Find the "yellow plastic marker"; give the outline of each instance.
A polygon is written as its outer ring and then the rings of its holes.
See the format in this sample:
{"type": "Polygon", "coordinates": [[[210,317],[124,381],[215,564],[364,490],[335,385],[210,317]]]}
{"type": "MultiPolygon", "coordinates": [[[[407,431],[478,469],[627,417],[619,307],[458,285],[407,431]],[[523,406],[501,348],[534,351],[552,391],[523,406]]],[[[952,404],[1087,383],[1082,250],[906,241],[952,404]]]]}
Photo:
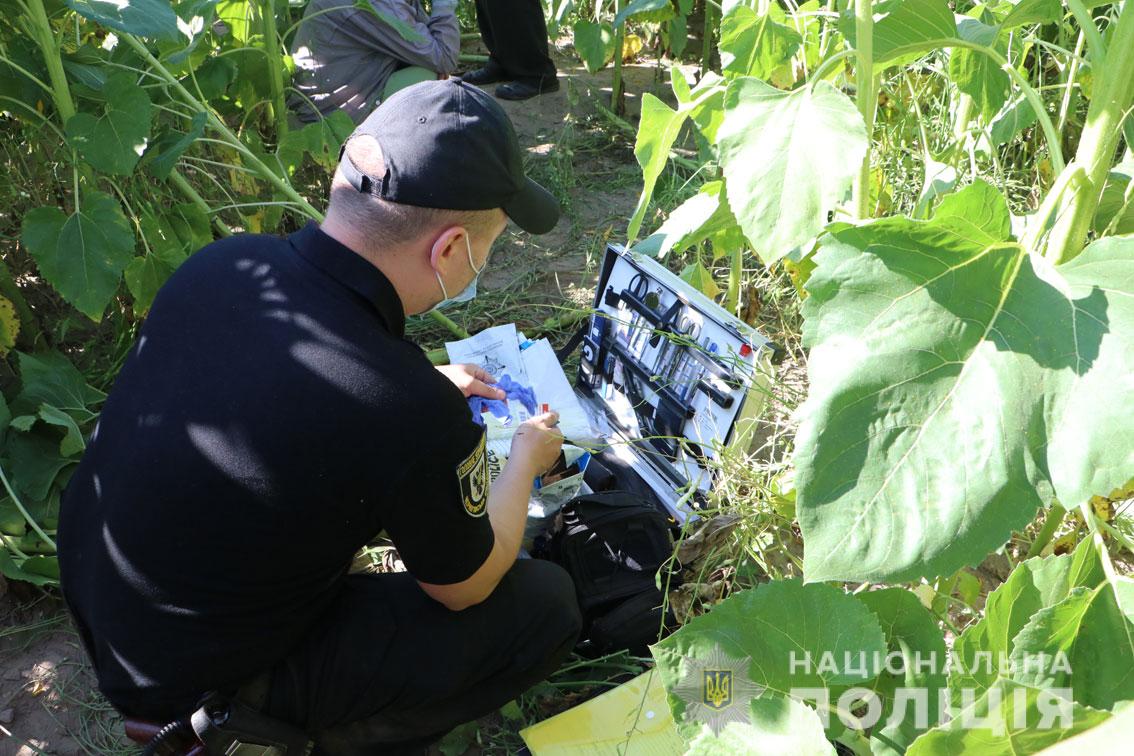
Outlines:
{"type": "Polygon", "coordinates": [[[534,756],[670,756],[684,752],[684,744],[675,727],[663,687],[655,670],[650,670],[628,682],[576,707],[519,732],[534,756]]]}

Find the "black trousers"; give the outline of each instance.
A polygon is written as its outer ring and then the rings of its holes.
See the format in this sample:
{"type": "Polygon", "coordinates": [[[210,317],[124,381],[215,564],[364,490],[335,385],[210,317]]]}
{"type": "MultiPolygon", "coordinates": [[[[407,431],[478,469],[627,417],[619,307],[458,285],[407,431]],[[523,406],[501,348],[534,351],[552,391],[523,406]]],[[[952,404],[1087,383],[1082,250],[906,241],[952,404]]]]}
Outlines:
{"type": "Polygon", "coordinates": [[[454,727],[492,712],[553,672],[572,649],[582,626],[573,583],[562,568],[544,560],[518,559],[488,599],[461,612],[452,612],[426,595],[409,574],[352,575],[326,622],[290,656],[271,670],[264,713],[300,725],[316,739],[316,756],[417,753],[454,727]]]}
{"type": "Polygon", "coordinates": [[[532,80],[535,84],[545,77],[555,78],[557,69],[549,57],[547,28],[540,0],[476,0],[476,13],[480,33],[492,59],[512,78],[518,80],[532,80]]]}

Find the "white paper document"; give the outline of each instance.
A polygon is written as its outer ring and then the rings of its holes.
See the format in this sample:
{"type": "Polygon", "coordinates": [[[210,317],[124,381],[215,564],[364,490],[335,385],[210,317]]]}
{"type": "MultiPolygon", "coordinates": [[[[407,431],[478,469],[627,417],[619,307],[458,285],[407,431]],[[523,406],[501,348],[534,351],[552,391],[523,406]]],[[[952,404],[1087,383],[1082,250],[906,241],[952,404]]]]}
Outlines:
{"type": "MultiPolygon", "coordinates": [[[[587,414],[580,404],[547,338],[525,343],[525,348],[521,350],[521,336],[512,323],[484,330],[464,340],[445,343],[451,364],[476,364],[498,379],[508,374],[514,381],[532,389],[535,395],[537,413],[545,403],[549,410],[558,412],[560,417],[559,427],[566,438],[577,445],[592,446],[599,440],[599,435],[592,427],[587,414]]],[[[489,412],[482,415],[486,425],[488,447],[498,456],[507,457],[511,438],[519,424],[528,419],[529,413],[516,401],[509,401],[508,406],[511,417],[504,421],[489,412]]]]}
{"type": "Polygon", "coordinates": [[[529,385],[527,374],[520,352],[518,336],[515,324],[510,323],[486,329],[466,339],[445,344],[451,364],[474,364],[483,368],[494,377],[499,378],[508,373],[518,383],[529,385]]]}

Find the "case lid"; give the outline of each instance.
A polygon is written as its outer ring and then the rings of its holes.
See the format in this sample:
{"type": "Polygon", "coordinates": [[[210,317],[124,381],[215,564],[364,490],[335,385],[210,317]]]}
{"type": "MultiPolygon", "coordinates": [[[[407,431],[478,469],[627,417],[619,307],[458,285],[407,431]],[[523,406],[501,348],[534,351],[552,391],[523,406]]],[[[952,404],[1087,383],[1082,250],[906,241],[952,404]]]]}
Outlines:
{"type": "Polygon", "coordinates": [[[747,445],[766,400],[773,346],[763,335],[731,314],[654,260],[614,244],[607,246],[594,301],[595,312],[584,337],[576,387],[597,420],[606,420],[611,452],[631,463],[680,521],[689,510],[686,502],[701,500],[713,484],[714,463],[727,445],[747,445]]]}

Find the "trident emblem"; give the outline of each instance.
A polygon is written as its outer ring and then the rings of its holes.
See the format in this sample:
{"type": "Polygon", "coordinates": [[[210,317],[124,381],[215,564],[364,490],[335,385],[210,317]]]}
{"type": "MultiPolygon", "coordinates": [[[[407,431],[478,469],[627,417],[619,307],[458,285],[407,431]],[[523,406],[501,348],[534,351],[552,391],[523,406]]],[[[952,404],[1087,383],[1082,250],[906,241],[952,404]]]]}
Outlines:
{"type": "Polygon", "coordinates": [[[703,670],[703,677],[704,689],[702,702],[707,706],[715,710],[721,710],[732,704],[732,670],[721,670],[703,670]]]}

